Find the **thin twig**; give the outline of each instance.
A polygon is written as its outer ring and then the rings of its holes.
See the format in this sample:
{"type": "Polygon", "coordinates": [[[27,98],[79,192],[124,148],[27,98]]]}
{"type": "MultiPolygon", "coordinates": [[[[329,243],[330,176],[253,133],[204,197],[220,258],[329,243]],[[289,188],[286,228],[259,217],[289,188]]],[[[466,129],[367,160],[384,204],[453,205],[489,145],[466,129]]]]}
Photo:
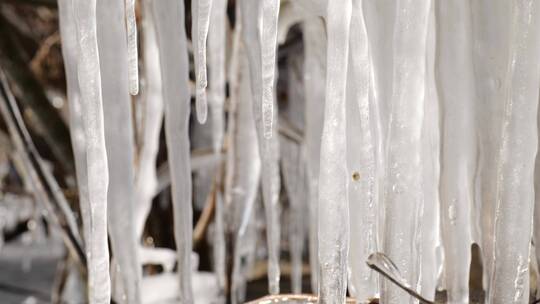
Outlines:
{"type": "Polygon", "coordinates": [[[17,104],[11,92],[5,76],[0,69],[0,109],[14,144],[28,174],[27,178],[30,180],[38,200],[43,203],[45,208],[48,212],[47,217],[51,222],[59,227],[63,237],[64,242],[84,269],[86,262],[81,239],[74,216],[63,194],[54,177],[48,170],[36,149],[23,121],[17,104]]]}

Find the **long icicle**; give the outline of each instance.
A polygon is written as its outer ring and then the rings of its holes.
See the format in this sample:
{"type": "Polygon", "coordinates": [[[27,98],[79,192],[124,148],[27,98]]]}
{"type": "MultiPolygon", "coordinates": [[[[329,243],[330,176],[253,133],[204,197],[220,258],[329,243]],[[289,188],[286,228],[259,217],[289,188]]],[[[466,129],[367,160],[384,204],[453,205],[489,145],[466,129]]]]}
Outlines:
{"type": "Polygon", "coordinates": [[[361,300],[375,297],[378,293],[378,283],[376,274],[369,268],[365,262],[370,254],[377,251],[377,225],[378,201],[376,179],[377,179],[375,153],[372,131],[372,117],[369,96],[371,74],[368,40],[361,0],[354,0],[351,21],[349,70],[347,108],[347,137],[348,187],[351,231],[349,260],[350,274],[349,280],[350,284],[349,289],[354,297],[361,300]]]}
{"type": "Polygon", "coordinates": [[[261,41],[262,87],[262,98],[261,103],[262,111],[263,131],[264,137],[268,139],[272,136],[272,130],[274,122],[274,105],[275,83],[276,57],[277,44],[278,21],[279,9],[281,0],[262,0],[262,8],[261,33],[260,37],[261,41]]]}
{"type": "MultiPolygon", "coordinates": [[[[417,270],[414,243],[417,213],[417,209],[423,198],[423,194],[421,190],[422,178],[422,165],[420,160],[421,150],[421,132],[423,121],[423,116],[425,85],[425,62],[428,15],[431,1],[417,0],[400,0],[397,4],[396,22],[394,26],[394,57],[393,88],[386,162],[387,169],[384,187],[385,195],[385,227],[383,245],[383,251],[395,262],[405,278],[409,282],[416,282],[417,270]]],[[[412,302],[411,296],[388,281],[383,281],[381,296],[381,302],[391,304],[400,304],[412,302]]]]}
{"type": "Polygon", "coordinates": [[[86,141],[87,170],[88,174],[88,202],[89,218],[83,218],[83,224],[90,226],[90,234],[86,244],[87,246],[89,300],[91,304],[109,303],[111,296],[109,270],[109,253],[107,235],[107,201],[108,179],[108,165],[105,144],[102,97],[101,92],[101,80],[97,36],[96,13],[96,0],[75,0],[74,7],[78,30],[78,79],[81,96],[81,108],[86,141]]]}
{"type": "Polygon", "coordinates": [[[512,12],[510,21],[510,49],[506,79],[504,84],[506,91],[501,139],[501,144],[497,166],[497,193],[495,217],[495,231],[492,273],[490,279],[491,283],[488,299],[489,303],[529,303],[529,254],[532,229],[532,214],[534,206],[534,187],[533,183],[534,165],[538,139],[537,120],[538,100],[539,96],[538,87],[540,80],[540,36],[539,27],[540,13],[538,3],[531,0],[517,0],[512,2],[512,12]]]}
{"type": "Polygon", "coordinates": [[[196,86],[195,90],[196,102],[196,113],[197,119],[200,123],[204,123],[207,118],[207,98],[206,94],[207,80],[206,53],[206,45],[213,0],[192,0],[191,6],[192,18],[192,42],[194,59],[196,86]]]}
{"type": "Polygon", "coordinates": [[[471,24],[470,5],[468,0],[460,0],[449,2],[436,2],[437,10],[437,29],[438,55],[435,68],[441,104],[441,171],[440,184],[441,206],[441,217],[448,298],[451,303],[469,303],[469,270],[471,258],[471,211],[474,201],[474,179],[476,172],[476,129],[474,119],[474,103],[476,99],[472,55],[471,24]]]}
{"type": "Polygon", "coordinates": [[[142,276],[141,268],[139,264],[137,250],[137,239],[134,222],[134,207],[133,203],[135,199],[134,174],[134,147],[131,100],[128,83],[129,73],[129,54],[130,50],[125,43],[127,34],[124,20],[116,18],[125,14],[124,0],[119,0],[97,1],[97,33],[101,72],[101,81],[104,117],[106,147],[109,164],[109,176],[108,201],[112,202],[108,207],[108,216],[109,232],[113,256],[115,276],[119,278],[114,286],[115,301],[122,303],[140,303],[140,283],[142,276]]]}
{"type": "Polygon", "coordinates": [[[171,184],[174,218],[174,230],[178,256],[179,292],[179,302],[184,303],[193,303],[191,256],[192,250],[193,221],[192,200],[192,187],[190,163],[190,148],[188,128],[190,113],[189,68],[186,34],[184,28],[184,1],[168,0],[154,1],[154,19],[156,23],[160,62],[163,85],[162,89],[165,105],[165,131],[171,178],[171,184]]]}
{"type": "Polygon", "coordinates": [[[327,69],[325,114],[321,145],[319,185],[318,229],[319,237],[318,251],[320,268],[319,287],[319,303],[345,303],[347,280],[347,264],[349,245],[349,215],[347,186],[348,182],[347,164],[346,124],[346,93],[347,71],[349,51],[349,38],[352,7],[352,0],[344,1],[328,1],[326,20],[327,38],[327,69]]]}
{"type": "MultiPolygon", "coordinates": [[[[249,63],[251,86],[255,124],[257,130],[259,151],[262,161],[262,178],[263,200],[266,218],[268,253],[268,271],[269,291],[272,295],[279,293],[279,286],[280,276],[279,261],[280,249],[279,245],[280,233],[279,211],[280,207],[279,202],[279,197],[281,181],[280,181],[278,157],[279,147],[277,136],[265,137],[261,105],[258,101],[262,99],[262,79],[260,76],[262,71],[261,56],[261,42],[257,24],[258,18],[261,12],[261,5],[259,1],[244,0],[240,1],[241,7],[242,33],[249,63]]],[[[277,120],[277,111],[273,111],[274,120],[277,120]]],[[[272,128],[272,133],[276,133],[276,128],[272,128]]]]}
{"type": "Polygon", "coordinates": [[[309,202],[308,206],[309,210],[309,254],[311,282],[312,291],[316,289],[318,285],[318,235],[317,231],[318,219],[318,187],[320,156],[321,137],[324,117],[324,99],[326,72],[325,74],[326,62],[326,40],[324,24],[320,18],[313,17],[304,21],[302,25],[304,44],[304,72],[305,98],[305,133],[303,145],[306,161],[308,181],[309,202]]]}
{"type": "MultiPolygon", "coordinates": [[[[209,26],[208,45],[208,62],[210,67],[209,80],[209,102],[211,113],[212,125],[212,147],[217,158],[221,153],[225,126],[224,119],[225,85],[226,85],[225,72],[226,29],[228,25],[226,12],[227,6],[227,0],[213,0],[211,11],[211,22],[209,26]]],[[[216,196],[216,207],[215,218],[216,226],[215,251],[215,269],[219,291],[219,301],[224,303],[226,291],[226,248],[224,222],[223,198],[220,190],[218,190],[216,196]]],[[[218,173],[216,183],[219,189],[221,189],[222,179],[222,174],[218,173]]],[[[220,165],[217,170],[222,170],[220,165]]]]}

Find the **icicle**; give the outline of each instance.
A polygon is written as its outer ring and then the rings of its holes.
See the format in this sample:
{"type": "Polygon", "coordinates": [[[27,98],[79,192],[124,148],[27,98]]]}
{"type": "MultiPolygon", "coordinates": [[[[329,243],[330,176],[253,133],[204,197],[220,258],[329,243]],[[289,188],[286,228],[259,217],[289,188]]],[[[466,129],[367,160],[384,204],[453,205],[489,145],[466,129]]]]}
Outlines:
{"type": "Polygon", "coordinates": [[[165,103],[165,131],[170,168],[174,219],[174,230],[178,256],[179,294],[179,300],[183,303],[193,303],[193,298],[191,276],[191,261],[193,228],[192,221],[192,204],[190,158],[190,146],[188,134],[188,127],[190,112],[190,106],[189,81],[188,76],[189,72],[187,44],[184,26],[184,2],[173,0],[154,1],[154,19],[156,23],[160,62],[163,85],[162,90],[165,103]]]}
{"type": "Polygon", "coordinates": [[[210,79],[209,86],[209,95],[212,119],[213,147],[215,153],[219,153],[222,145],[224,128],[224,119],[223,107],[225,99],[225,71],[226,29],[228,25],[226,16],[227,0],[212,0],[212,21],[210,24],[208,39],[209,54],[208,61],[211,67],[209,75],[210,79]]]}
{"type": "Polygon", "coordinates": [[[471,210],[474,200],[474,179],[476,172],[476,137],[474,115],[474,103],[476,99],[472,55],[472,42],[469,34],[471,30],[471,18],[468,0],[449,2],[437,2],[437,18],[438,24],[437,39],[439,43],[436,61],[436,74],[442,109],[441,140],[441,177],[440,181],[441,209],[441,216],[445,261],[448,298],[451,303],[469,303],[469,270],[471,258],[470,247],[472,243],[471,236],[471,210]]]}
{"type": "Polygon", "coordinates": [[[83,218],[83,223],[90,227],[90,234],[87,240],[88,279],[90,303],[110,303],[109,253],[107,239],[107,206],[108,168],[104,134],[103,111],[101,88],[101,80],[97,38],[96,13],[96,0],[75,0],[74,8],[78,29],[78,79],[81,96],[81,106],[85,137],[87,162],[88,204],[89,217],[83,218]]]}
{"type": "Polygon", "coordinates": [[[130,52],[124,43],[127,34],[124,21],[115,17],[125,13],[124,0],[110,0],[108,1],[99,1],[97,7],[97,33],[100,61],[101,78],[107,158],[109,162],[109,174],[108,201],[112,202],[108,207],[108,214],[109,232],[111,239],[112,252],[116,263],[116,273],[119,277],[120,284],[125,290],[115,291],[121,298],[115,300],[121,303],[140,303],[140,282],[142,275],[137,253],[137,239],[134,222],[134,211],[133,202],[135,198],[134,175],[134,150],[132,120],[131,98],[129,94],[128,71],[131,58],[126,59],[125,54],[130,52]]]}
{"type": "Polygon", "coordinates": [[[277,42],[278,21],[280,0],[262,0],[262,16],[260,21],[261,25],[261,41],[262,87],[262,110],[263,134],[266,139],[272,137],[272,131],[274,120],[274,112],[275,78],[275,74],[277,42]]]}
{"type": "MultiPolygon", "coordinates": [[[[417,224],[417,209],[423,198],[423,194],[421,186],[422,181],[421,146],[421,129],[423,121],[423,115],[425,87],[425,62],[428,13],[430,6],[430,1],[404,1],[398,1],[396,13],[397,13],[394,31],[394,65],[392,103],[391,109],[386,163],[387,169],[384,187],[385,191],[385,231],[383,243],[383,250],[397,265],[408,282],[416,282],[417,270],[414,248],[415,228],[417,224]]],[[[385,281],[381,293],[381,299],[383,303],[408,303],[412,300],[405,292],[385,281]]]]}
{"type": "Polygon", "coordinates": [[[431,6],[429,17],[429,24],[427,40],[426,69],[426,88],[424,108],[424,118],[422,134],[423,184],[424,198],[418,219],[420,223],[416,241],[419,248],[418,256],[420,270],[416,288],[424,298],[434,302],[437,281],[441,264],[437,256],[437,248],[441,246],[439,210],[439,174],[440,170],[439,159],[440,152],[439,111],[439,103],[434,76],[435,46],[436,41],[435,14],[434,5],[431,6]]]}
{"type": "MultiPolygon", "coordinates": [[[[289,212],[284,212],[288,226],[288,248],[290,253],[291,269],[291,284],[293,293],[299,295],[302,291],[302,275],[303,255],[306,232],[308,222],[307,213],[307,201],[309,197],[306,167],[306,155],[303,150],[303,137],[297,133],[304,133],[305,125],[305,95],[303,74],[304,54],[302,49],[288,51],[286,59],[287,63],[287,102],[281,118],[280,133],[281,170],[283,177],[283,182],[288,198],[289,212]]],[[[282,7],[281,13],[288,12],[299,15],[297,10],[289,4],[282,7]]]]}
{"type": "Polygon", "coordinates": [[[125,13],[126,19],[125,23],[127,28],[127,46],[128,68],[128,77],[129,93],[132,95],[137,95],[139,90],[138,62],[138,53],[137,49],[138,45],[137,40],[137,29],[135,9],[135,0],[125,0],[125,13]]]}
{"type": "Polygon", "coordinates": [[[534,0],[512,1],[510,25],[510,50],[506,75],[504,80],[505,96],[503,123],[497,168],[497,193],[495,217],[495,230],[493,264],[493,269],[488,299],[489,303],[529,303],[529,249],[531,237],[534,192],[533,188],[534,160],[537,150],[538,135],[537,124],[539,71],[540,37],[538,32],[539,8],[534,0]]]}
{"type": "Polygon", "coordinates": [[[348,194],[350,214],[350,223],[349,278],[351,295],[360,301],[375,297],[378,293],[377,277],[365,263],[368,256],[377,250],[377,221],[378,205],[376,179],[377,179],[375,153],[372,132],[372,116],[369,101],[370,80],[371,76],[370,61],[368,50],[368,39],[365,26],[362,6],[362,1],[354,0],[352,10],[350,40],[349,76],[347,88],[347,146],[348,184],[348,194]]]}
{"type": "Polygon", "coordinates": [[[206,97],[207,78],[206,55],[206,45],[213,0],[192,0],[192,41],[195,67],[196,89],[196,111],[198,123],[204,123],[207,118],[207,102],[206,97]]]}
{"type": "Polygon", "coordinates": [[[327,66],[325,114],[321,145],[319,188],[318,228],[319,240],[318,250],[320,270],[319,285],[319,303],[345,303],[347,283],[347,256],[349,248],[349,218],[347,184],[347,147],[345,135],[346,131],[346,91],[347,69],[349,50],[349,38],[352,4],[351,0],[338,2],[334,1],[328,1],[326,20],[327,38],[327,66]]]}
{"type": "Polygon", "coordinates": [[[483,255],[484,286],[489,293],[488,281],[492,271],[493,243],[497,180],[496,164],[498,157],[498,149],[500,145],[504,99],[504,89],[502,83],[508,64],[508,54],[510,42],[509,37],[509,22],[502,22],[502,20],[509,20],[511,12],[510,6],[512,2],[504,0],[483,0],[471,2],[473,28],[475,81],[478,98],[475,111],[479,137],[479,147],[476,204],[475,208],[479,218],[475,219],[475,230],[480,230],[481,246],[483,255]]]}
{"type": "MultiPolygon", "coordinates": [[[[258,75],[262,75],[261,44],[257,23],[261,7],[259,1],[242,0],[240,3],[242,11],[241,15],[244,43],[248,57],[249,63],[252,95],[254,101],[253,106],[254,116],[258,137],[258,143],[260,154],[262,161],[262,177],[263,201],[265,208],[267,231],[268,257],[268,271],[269,291],[272,295],[279,293],[279,281],[280,277],[279,262],[279,255],[280,251],[279,244],[280,233],[279,218],[279,207],[280,180],[278,159],[279,147],[277,136],[265,136],[264,131],[264,121],[263,114],[259,100],[262,100],[263,92],[263,85],[262,78],[258,75]]],[[[273,121],[277,120],[277,111],[272,111],[274,116],[273,121]]],[[[276,128],[272,128],[271,132],[276,133],[276,128]]]]}
{"type": "Polygon", "coordinates": [[[302,25],[305,52],[304,53],[304,73],[305,95],[305,127],[304,152],[306,155],[306,168],[308,177],[309,205],[309,246],[311,285],[312,290],[316,289],[318,285],[318,234],[317,230],[318,224],[318,186],[320,155],[321,138],[324,115],[324,106],[326,66],[326,35],[324,25],[320,18],[309,18],[302,25]]]}
{"type": "Polygon", "coordinates": [[[245,257],[247,248],[250,243],[248,239],[250,235],[248,228],[253,216],[253,211],[260,179],[261,165],[257,143],[257,135],[253,116],[248,65],[245,58],[244,51],[240,49],[239,41],[237,36],[234,45],[234,56],[232,60],[230,82],[231,86],[231,106],[229,114],[228,144],[226,168],[227,176],[225,182],[225,210],[234,210],[229,222],[233,223],[234,242],[232,283],[231,290],[231,303],[243,303],[245,295],[244,287],[246,280],[245,257]]]}
{"type": "MultiPolygon", "coordinates": [[[[64,63],[66,78],[67,96],[69,103],[69,113],[70,135],[72,143],[75,162],[77,183],[79,198],[79,203],[82,219],[90,219],[88,191],[88,182],[86,140],[82,114],[80,90],[78,80],[77,68],[79,49],[78,51],[77,28],[73,0],[61,0],[58,2],[59,14],[59,23],[62,42],[62,52],[64,63]]],[[[89,225],[83,221],[83,237],[85,241],[86,250],[88,251],[88,243],[92,234],[89,225]]]]}
{"type": "Polygon", "coordinates": [[[140,150],[138,171],[135,181],[135,226],[137,238],[141,238],[147,217],[151,209],[152,201],[158,185],[156,169],[156,161],[159,148],[159,139],[163,118],[163,102],[161,74],[155,24],[152,13],[150,1],[143,1],[143,20],[142,24],[144,36],[143,40],[145,81],[145,90],[144,128],[142,148],[140,150]]]}

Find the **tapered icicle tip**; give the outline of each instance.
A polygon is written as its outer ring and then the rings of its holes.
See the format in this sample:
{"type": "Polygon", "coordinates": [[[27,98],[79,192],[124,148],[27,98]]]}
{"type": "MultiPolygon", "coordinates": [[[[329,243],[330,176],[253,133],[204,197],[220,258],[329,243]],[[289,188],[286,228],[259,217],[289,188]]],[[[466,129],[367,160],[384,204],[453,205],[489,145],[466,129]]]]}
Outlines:
{"type": "Polygon", "coordinates": [[[204,124],[206,122],[208,109],[207,108],[207,97],[206,90],[203,88],[197,88],[196,91],[196,109],[197,119],[200,124],[204,124]]]}

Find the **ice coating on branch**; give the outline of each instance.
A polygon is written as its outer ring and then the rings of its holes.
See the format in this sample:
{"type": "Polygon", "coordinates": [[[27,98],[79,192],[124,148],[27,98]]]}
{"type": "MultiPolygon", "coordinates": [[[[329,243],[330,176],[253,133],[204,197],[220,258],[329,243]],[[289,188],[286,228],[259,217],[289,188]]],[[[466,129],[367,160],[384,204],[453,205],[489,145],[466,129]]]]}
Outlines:
{"type": "MultiPolygon", "coordinates": [[[[397,2],[396,20],[393,39],[393,86],[389,128],[387,142],[386,176],[384,185],[385,197],[385,225],[383,245],[383,251],[394,261],[406,280],[415,283],[417,274],[416,257],[413,244],[415,237],[417,222],[417,211],[423,199],[422,185],[421,140],[421,132],[423,121],[423,117],[425,86],[425,65],[426,41],[430,1],[410,1],[405,0],[397,2]]],[[[381,299],[383,303],[396,304],[409,303],[412,299],[408,294],[388,282],[383,282],[381,293],[381,299]]]]}
{"type": "Polygon", "coordinates": [[[377,177],[374,138],[372,134],[373,120],[369,96],[370,92],[371,72],[368,40],[361,1],[353,1],[350,29],[350,46],[349,68],[347,84],[347,148],[348,190],[350,225],[349,274],[349,290],[352,296],[358,299],[366,299],[375,297],[378,293],[378,282],[376,274],[364,263],[370,254],[377,251],[377,230],[378,208],[377,177]]]}
{"type": "Polygon", "coordinates": [[[158,181],[157,182],[156,162],[159,146],[159,139],[163,118],[163,99],[161,73],[156,33],[155,23],[152,12],[152,4],[148,1],[143,1],[143,14],[142,29],[144,34],[143,47],[145,79],[145,85],[143,95],[147,98],[144,102],[144,126],[142,148],[140,149],[138,169],[135,181],[135,227],[138,238],[142,237],[144,226],[152,204],[152,200],[156,192],[158,181]]]}
{"type": "Polygon", "coordinates": [[[135,9],[135,0],[125,0],[125,23],[127,30],[127,49],[128,71],[128,77],[129,93],[132,95],[137,95],[139,90],[138,62],[138,53],[137,49],[138,45],[137,40],[137,29],[135,9]]]}
{"type": "MultiPolygon", "coordinates": [[[[268,137],[264,135],[264,125],[262,108],[262,104],[257,100],[262,100],[263,90],[263,82],[260,76],[262,72],[261,49],[261,42],[257,24],[259,15],[262,7],[260,1],[240,0],[241,10],[242,34],[249,64],[251,90],[253,98],[253,106],[255,125],[257,133],[259,151],[262,162],[262,182],[263,200],[265,212],[267,229],[268,259],[268,270],[269,290],[270,294],[275,294],[279,293],[279,282],[280,276],[279,263],[280,245],[279,241],[280,237],[279,207],[280,180],[278,159],[279,147],[277,136],[274,136],[277,131],[276,128],[270,130],[274,135],[268,137]]],[[[277,111],[273,111],[273,116],[272,120],[277,121],[277,111]]]]}
{"type": "Polygon", "coordinates": [[[171,187],[174,217],[174,232],[178,258],[179,292],[179,301],[183,303],[193,303],[193,296],[191,278],[191,261],[193,228],[192,193],[192,184],[190,164],[190,146],[188,132],[188,128],[190,112],[189,73],[187,42],[184,27],[184,3],[176,0],[162,0],[153,2],[154,18],[156,25],[162,81],[162,90],[165,106],[165,131],[171,178],[171,187]]]}
{"type": "Polygon", "coordinates": [[[538,135],[537,125],[538,93],[540,53],[539,8],[535,1],[525,0],[512,2],[511,9],[511,17],[508,21],[510,28],[510,49],[506,76],[503,81],[505,97],[501,138],[501,143],[497,165],[497,189],[495,219],[493,270],[490,279],[491,283],[488,299],[489,303],[529,303],[529,252],[532,229],[532,218],[534,194],[533,181],[535,156],[537,151],[538,135]]]}
{"type": "Polygon", "coordinates": [[[77,27],[78,49],[78,60],[77,64],[78,80],[81,97],[81,110],[85,136],[88,200],[88,217],[83,217],[83,224],[89,226],[89,234],[86,240],[86,250],[88,269],[89,302],[93,304],[98,303],[109,303],[111,294],[109,272],[109,253],[107,239],[107,207],[108,169],[104,130],[100,67],[97,40],[96,11],[96,0],[85,1],[77,0],[73,2],[77,27]]]}
{"type": "Polygon", "coordinates": [[[313,18],[306,19],[302,25],[304,44],[304,72],[305,100],[305,132],[303,146],[306,159],[306,166],[308,182],[308,188],[309,202],[308,206],[309,212],[309,254],[311,282],[312,290],[318,286],[318,234],[317,230],[318,224],[318,189],[321,137],[324,117],[326,62],[326,38],[324,24],[320,18],[313,18]]]}
{"type": "Polygon", "coordinates": [[[140,282],[142,275],[137,253],[137,239],[134,220],[135,180],[133,167],[134,159],[134,150],[131,101],[128,85],[128,66],[130,58],[126,59],[125,55],[128,51],[125,42],[127,33],[124,21],[115,17],[124,15],[124,0],[111,0],[97,2],[97,33],[100,61],[106,147],[109,164],[109,176],[108,201],[112,202],[108,207],[108,214],[109,232],[113,256],[116,263],[115,270],[120,282],[115,293],[119,295],[116,301],[120,303],[140,303],[140,282]]]}
{"type": "Polygon", "coordinates": [[[476,172],[476,160],[477,156],[474,111],[474,104],[476,100],[472,54],[470,2],[466,1],[437,2],[437,29],[438,53],[435,70],[441,104],[441,163],[440,182],[442,235],[445,255],[445,264],[448,298],[451,303],[469,303],[469,271],[471,256],[470,251],[471,241],[471,210],[474,204],[474,179],[476,172]]]}
{"type": "Polygon", "coordinates": [[[346,96],[347,68],[349,56],[349,40],[352,6],[352,0],[342,1],[343,2],[328,1],[326,21],[327,43],[327,66],[325,115],[321,142],[319,183],[318,230],[318,250],[320,270],[319,285],[319,303],[345,303],[347,283],[347,264],[349,245],[349,221],[347,155],[346,131],[346,96]]]}
{"type": "Polygon", "coordinates": [[[275,77],[276,63],[277,39],[279,10],[280,6],[280,0],[262,0],[261,31],[260,39],[261,39],[262,89],[262,100],[261,100],[263,128],[263,134],[266,139],[272,137],[272,131],[274,120],[275,77]]]}
{"type": "Polygon", "coordinates": [[[192,41],[195,69],[195,81],[196,111],[198,123],[204,123],[207,118],[207,98],[206,94],[207,80],[206,53],[206,46],[212,8],[212,2],[215,0],[192,0],[191,6],[192,20],[192,41]]]}

